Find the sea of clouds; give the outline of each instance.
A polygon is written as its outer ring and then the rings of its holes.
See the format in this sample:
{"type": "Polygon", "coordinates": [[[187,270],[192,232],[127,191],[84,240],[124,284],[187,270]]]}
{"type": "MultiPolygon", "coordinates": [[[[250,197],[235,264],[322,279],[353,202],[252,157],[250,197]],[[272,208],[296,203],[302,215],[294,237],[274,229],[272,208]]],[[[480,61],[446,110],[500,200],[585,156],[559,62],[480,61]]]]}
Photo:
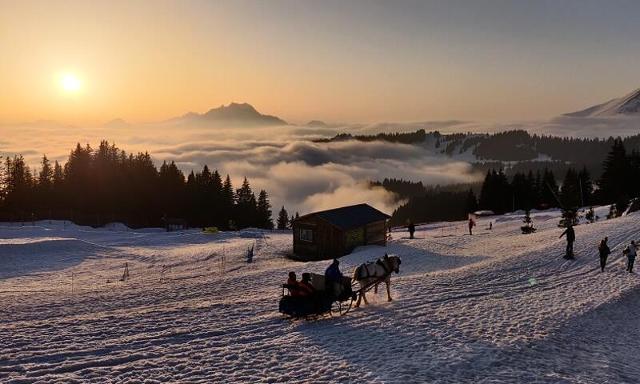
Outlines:
{"type": "Polygon", "coordinates": [[[544,122],[482,123],[457,121],[336,125],[321,127],[291,126],[269,127],[194,127],[187,124],[170,122],[138,125],[120,124],[107,124],[96,127],[76,127],[45,121],[26,124],[0,125],[0,156],[22,154],[32,167],[37,168],[43,153],[53,160],[65,162],[70,151],[78,142],[96,147],[102,138],[129,152],[149,152],[159,165],[163,161],[175,161],[184,172],[197,171],[205,164],[225,175],[229,174],[237,185],[247,176],[255,190],[267,189],[276,212],[284,204],[291,213],[298,211],[302,214],[316,210],[351,204],[366,202],[390,214],[398,203],[395,196],[381,188],[370,188],[369,181],[387,178],[401,178],[433,185],[480,181],[483,175],[473,172],[471,164],[444,156],[428,146],[418,146],[395,143],[350,141],[327,143],[314,142],[313,139],[331,137],[338,133],[369,134],[381,132],[410,132],[419,129],[443,132],[493,132],[514,129],[524,129],[532,132],[565,136],[599,137],[622,136],[640,133],[638,119],[586,118],[563,117],[544,122]]]}

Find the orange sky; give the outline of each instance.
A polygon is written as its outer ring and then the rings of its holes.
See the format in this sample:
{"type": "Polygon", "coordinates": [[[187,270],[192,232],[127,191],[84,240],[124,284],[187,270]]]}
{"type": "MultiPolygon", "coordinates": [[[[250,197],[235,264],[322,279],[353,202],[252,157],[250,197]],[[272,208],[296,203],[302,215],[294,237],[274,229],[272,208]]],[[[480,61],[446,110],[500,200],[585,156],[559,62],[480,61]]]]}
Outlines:
{"type": "Polygon", "coordinates": [[[399,2],[342,2],[264,1],[197,1],[33,2],[0,0],[0,85],[0,123],[49,119],[69,123],[101,123],[118,117],[133,122],[161,120],[191,111],[201,112],[233,101],[250,103],[263,113],[274,114],[295,123],[314,119],[348,122],[399,121],[453,119],[522,119],[547,118],[627,93],[638,85],[631,82],[638,59],[637,42],[632,39],[609,45],[618,34],[637,36],[622,16],[605,30],[611,35],[599,36],[596,22],[585,31],[580,30],[590,16],[564,4],[555,9],[500,9],[514,14],[509,18],[490,13],[492,4],[480,9],[458,4],[399,2]],[[65,93],[58,82],[62,73],[74,73],[83,83],[79,93],[65,93]]]}

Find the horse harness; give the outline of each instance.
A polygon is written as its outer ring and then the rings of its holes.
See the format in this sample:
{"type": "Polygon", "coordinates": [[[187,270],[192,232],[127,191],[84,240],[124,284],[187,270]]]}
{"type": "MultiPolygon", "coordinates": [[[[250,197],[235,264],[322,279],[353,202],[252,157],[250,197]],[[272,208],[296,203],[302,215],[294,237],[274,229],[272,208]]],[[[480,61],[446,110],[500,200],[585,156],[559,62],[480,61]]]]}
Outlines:
{"type": "Polygon", "coordinates": [[[367,275],[365,276],[361,276],[361,278],[367,278],[374,277],[385,278],[390,275],[391,275],[392,271],[388,267],[383,259],[379,259],[374,263],[369,263],[363,264],[364,270],[365,270],[367,275]],[[384,272],[385,272],[383,276],[376,276],[371,274],[369,270],[369,265],[379,265],[383,268],[384,272]]]}

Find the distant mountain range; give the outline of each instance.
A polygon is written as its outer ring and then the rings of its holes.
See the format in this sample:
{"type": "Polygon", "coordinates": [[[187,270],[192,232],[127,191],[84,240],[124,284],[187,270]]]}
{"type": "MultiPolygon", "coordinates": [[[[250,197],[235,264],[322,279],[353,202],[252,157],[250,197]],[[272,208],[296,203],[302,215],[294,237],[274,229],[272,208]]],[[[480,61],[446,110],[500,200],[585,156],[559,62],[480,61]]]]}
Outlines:
{"type": "Polygon", "coordinates": [[[168,120],[171,122],[190,123],[203,124],[208,124],[249,125],[253,126],[260,125],[288,125],[287,122],[275,116],[261,114],[251,105],[247,103],[231,103],[229,105],[211,109],[205,113],[201,114],[193,112],[190,112],[182,116],[168,120]]]}
{"type": "Polygon", "coordinates": [[[637,89],[623,97],[614,99],[601,104],[596,105],[580,111],[565,114],[565,116],[574,117],[610,117],[622,115],[636,115],[640,116],[640,89],[637,89]]]}

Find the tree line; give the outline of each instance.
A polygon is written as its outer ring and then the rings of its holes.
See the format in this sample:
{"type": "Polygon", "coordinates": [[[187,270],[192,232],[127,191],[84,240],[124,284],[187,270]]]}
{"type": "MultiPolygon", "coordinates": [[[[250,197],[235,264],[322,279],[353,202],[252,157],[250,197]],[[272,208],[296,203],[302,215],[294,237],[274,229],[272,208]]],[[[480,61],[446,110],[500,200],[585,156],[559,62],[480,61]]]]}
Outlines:
{"type": "Polygon", "coordinates": [[[207,164],[198,172],[191,171],[186,177],[173,161],[168,164],[165,160],[158,170],[148,153],[129,154],[106,141],[102,141],[96,149],[78,144],[70,153],[67,161],[64,165],[43,156],[39,171],[30,169],[21,155],[6,157],[0,171],[0,219],[6,221],[19,221],[45,219],[69,220],[85,225],[100,226],[110,222],[122,222],[132,227],[161,226],[173,221],[183,221],[192,227],[203,227],[214,226],[220,229],[232,229],[250,227],[273,229],[271,206],[267,192],[262,189],[256,197],[246,177],[238,189],[234,189],[231,178],[227,174],[224,180],[217,170],[211,171],[207,164]]]}
{"type": "Polygon", "coordinates": [[[395,210],[391,220],[393,225],[402,225],[408,221],[419,222],[430,222],[444,220],[464,220],[467,214],[477,209],[490,210],[497,214],[501,214],[517,210],[544,209],[557,207],[567,211],[575,211],[580,207],[598,204],[615,204],[618,212],[624,211],[632,198],[640,197],[640,152],[636,151],[627,152],[623,140],[615,138],[602,164],[602,173],[595,183],[586,167],[578,169],[569,166],[562,179],[558,179],[552,170],[547,168],[513,173],[511,177],[505,173],[503,169],[489,169],[480,187],[468,184],[466,192],[462,191],[462,186],[427,188],[420,183],[391,179],[376,184],[396,193],[407,194],[399,196],[409,200],[395,210]],[[422,187],[421,193],[415,193],[422,187]]]}

